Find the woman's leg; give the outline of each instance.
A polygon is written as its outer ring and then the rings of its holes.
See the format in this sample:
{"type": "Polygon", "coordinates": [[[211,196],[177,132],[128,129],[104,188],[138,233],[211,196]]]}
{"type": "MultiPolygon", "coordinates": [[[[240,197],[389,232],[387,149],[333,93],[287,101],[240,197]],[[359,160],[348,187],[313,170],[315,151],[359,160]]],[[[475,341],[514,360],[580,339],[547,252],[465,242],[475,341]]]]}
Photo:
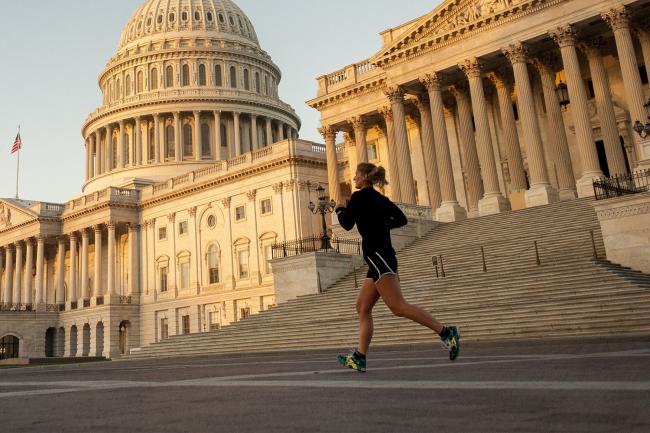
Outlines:
{"type": "Polygon", "coordinates": [[[372,311],[379,298],[379,293],[372,279],[366,279],[358,295],[356,308],[359,316],[360,330],[358,352],[364,355],[367,353],[373,336],[374,327],[372,315],[372,311]]]}
{"type": "Polygon", "coordinates": [[[397,316],[407,318],[431,329],[440,335],[443,331],[444,327],[428,313],[422,309],[416,306],[407,303],[403,297],[397,275],[384,275],[375,285],[381,297],[393,313],[397,316]]]}

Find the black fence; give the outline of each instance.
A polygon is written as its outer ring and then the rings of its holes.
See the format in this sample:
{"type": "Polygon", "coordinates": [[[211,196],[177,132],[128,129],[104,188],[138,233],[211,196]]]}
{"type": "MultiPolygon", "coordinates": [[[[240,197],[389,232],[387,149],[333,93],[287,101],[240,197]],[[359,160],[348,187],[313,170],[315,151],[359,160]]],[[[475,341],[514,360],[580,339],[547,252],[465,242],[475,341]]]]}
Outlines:
{"type": "Polygon", "coordinates": [[[314,236],[297,240],[273,244],[272,247],[272,255],[274,259],[290,257],[312,252],[336,252],[341,254],[356,255],[361,255],[361,241],[354,239],[331,239],[327,242],[324,242],[322,237],[318,236],[314,236]]]}
{"type": "Polygon", "coordinates": [[[597,180],[593,183],[596,200],[601,200],[646,192],[650,192],[650,170],[645,170],[632,174],[619,176],[617,177],[597,180]]]}

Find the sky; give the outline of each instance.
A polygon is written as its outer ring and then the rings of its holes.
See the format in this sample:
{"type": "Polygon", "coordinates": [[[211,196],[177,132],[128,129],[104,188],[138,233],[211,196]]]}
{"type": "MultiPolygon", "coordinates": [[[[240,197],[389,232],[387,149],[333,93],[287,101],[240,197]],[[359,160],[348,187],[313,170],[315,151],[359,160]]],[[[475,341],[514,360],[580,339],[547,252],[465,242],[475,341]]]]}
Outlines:
{"type": "MultiPolygon", "coordinates": [[[[80,194],[85,172],[85,152],[81,126],[88,114],[101,104],[98,77],[108,60],[116,51],[122,29],[143,0],[113,0],[100,2],[96,0],[37,0],[4,2],[0,16],[0,197],[14,197],[16,193],[16,155],[9,154],[20,124],[23,143],[20,159],[20,199],[63,203],[80,194]]],[[[253,23],[263,49],[270,54],[283,73],[279,97],[295,108],[302,120],[301,139],[323,142],[316,129],[319,125],[319,112],[306,106],[305,101],[316,97],[317,87],[316,78],[372,56],[381,46],[380,32],[411,20],[434,9],[442,1],[392,0],[329,0],[325,2],[310,0],[236,0],[253,23]]]]}

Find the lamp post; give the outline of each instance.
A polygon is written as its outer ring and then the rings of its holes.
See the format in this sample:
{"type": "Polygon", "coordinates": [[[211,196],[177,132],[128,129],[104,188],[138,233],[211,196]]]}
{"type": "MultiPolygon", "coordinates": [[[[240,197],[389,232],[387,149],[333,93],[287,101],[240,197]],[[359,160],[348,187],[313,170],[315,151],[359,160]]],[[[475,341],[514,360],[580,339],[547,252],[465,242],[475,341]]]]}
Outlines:
{"type": "Polygon", "coordinates": [[[560,81],[560,82],[557,86],[556,90],[560,104],[563,108],[567,108],[565,107],[570,104],[570,100],[569,96],[568,87],[563,81],[560,81]]]}
{"type": "Polygon", "coordinates": [[[650,98],[647,103],[643,106],[645,107],[648,118],[648,122],[647,120],[645,124],[638,120],[636,121],[633,127],[634,131],[637,132],[642,139],[647,139],[650,135],[650,98]]]}
{"type": "Polygon", "coordinates": [[[319,185],[316,190],[318,197],[318,205],[310,201],[308,208],[315,215],[320,213],[322,220],[322,225],[323,233],[321,239],[321,249],[326,250],[332,249],[330,242],[330,239],[327,233],[327,229],[325,215],[331,213],[335,210],[336,203],[327,196],[323,187],[319,185]]]}

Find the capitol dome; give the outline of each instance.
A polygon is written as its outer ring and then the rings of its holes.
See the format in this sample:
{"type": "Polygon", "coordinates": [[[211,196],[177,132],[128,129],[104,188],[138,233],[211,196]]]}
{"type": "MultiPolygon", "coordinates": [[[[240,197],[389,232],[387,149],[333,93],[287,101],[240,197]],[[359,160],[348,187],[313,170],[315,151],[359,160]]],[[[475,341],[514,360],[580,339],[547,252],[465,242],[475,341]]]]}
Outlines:
{"type": "Polygon", "coordinates": [[[252,23],[243,11],[231,0],[147,0],[133,15],[122,32],[117,52],[109,61],[99,77],[103,103],[85,121],[82,132],[86,142],[86,181],[83,188],[85,194],[111,186],[144,185],[163,181],[223,160],[228,160],[298,135],[300,120],[293,109],[279,98],[278,89],[282,73],[261,47],[252,23]]]}

